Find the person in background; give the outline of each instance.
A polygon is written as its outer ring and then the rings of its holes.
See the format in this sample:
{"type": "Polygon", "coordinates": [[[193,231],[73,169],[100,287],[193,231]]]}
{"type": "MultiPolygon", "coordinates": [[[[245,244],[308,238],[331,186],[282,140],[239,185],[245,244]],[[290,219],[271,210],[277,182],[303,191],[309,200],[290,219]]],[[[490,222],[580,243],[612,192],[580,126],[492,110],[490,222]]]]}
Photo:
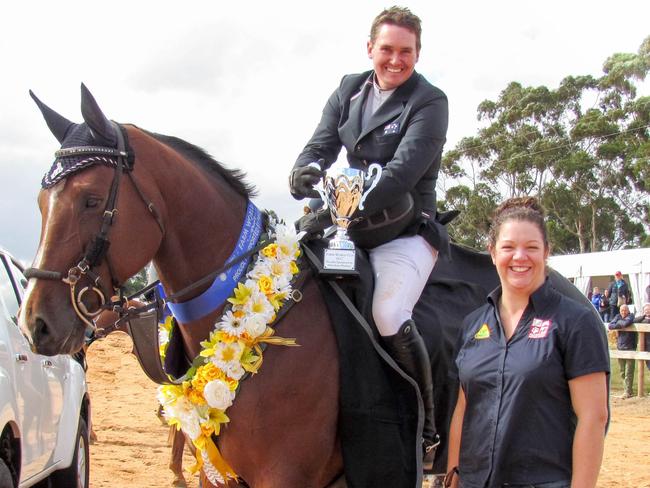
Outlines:
{"type": "Polygon", "coordinates": [[[606,288],[601,296],[599,311],[603,322],[608,323],[610,318],[609,292],[606,288]]]}
{"type": "Polygon", "coordinates": [[[546,278],[546,264],[549,248],[543,210],[535,198],[510,198],[497,208],[491,224],[488,247],[500,279],[500,286],[490,293],[486,304],[467,316],[462,326],[456,362],[460,384],[458,399],[450,424],[447,486],[469,488],[534,487],[553,488],[595,488],[603,455],[605,431],[608,418],[608,393],[609,355],[604,327],[589,305],[579,303],[559,293],[546,278]]]}
{"type": "Polygon", "coordinates": [[[600,310],[600,306],[602,295],[601,295],[599,287],[594,287],[592,293],[591,297],[591,301],[595,308],[599,313],[600,310]]]}
{"type": "MultiPolygon", "coordinates": [[[[643,307],[642,314],[638,316],[634,319],[633,323],[637,323],[650,324],[650,301],[644,304],[643,307]]],[[[650,332],[647,332],[643,335],[645,336],[644,343],[644,351],[650,351],[650,332]]],[[[650,371],[650,361],[645,361],[646,366],[650,371]]]]}
{"type": "Polygon", "coordinates": [[[616,285],[616,277],[609,283],[607,290],[608,294],[609,308],[610,321],[619,313],[618,298],[618,288],[616,285]]]}
{"type": "MultiPolygon", "coordinates": [[[[634,322],[634,317],[630,312],[627,304],[620,305],[620,313],[614,317],[607,327],[611,330],[617,330],[617,349],[621,351],[636,351],[637,345],[637,333],[632,331],[623,331],[619,330],[629,326],[634,322]]],[[[625,399],[630,398],[633,394],[633,385],[636,359],[618,358],[618,362],[620,370],[620,374],[624,384],[624,392],[621,398],[625,399]]]]}
{"type": "Polygon", "coordinates": [[[444,255],[449,245],[445,228],[436,219],[436,184],[448,122],[448,104],[446,95],[415,71],[421,48],[421,20],[407,8],[392,7],[381,12],[372,22],[366,53],[372,62],[373,70],[344,76],[324,107],[319,125],[297,159],[289,177],[290,193],[297,199],[320,196],[314,187],[345,146],[350,167],[366,171],[374,162],[382,166],[382,174],[376,186],[365,201],[363,213],[355,212],[352,217],[360,223],[389,222],[395,220],[395,230],[381,240],[367,246],[375,280],[372,314],[384,347],[400,367],[418,383],[424,406],[425,417],[423,431],[424,469],[429,470],[433,463],[434,447],[439,442],[433,419],[433,390],[430,359],[424,342],[412,318],[412,311],[440,254],[444,255]]]}
{"type": "Polygon", "coordinates": [[[615,274],[615,278],[614,285],[616,289],[617,299],[617,305],[620,310],[620,306],[624,304],[629,304],[630,293],[628,285],[623,278],[621,271],[617,271],[615,274]]]}

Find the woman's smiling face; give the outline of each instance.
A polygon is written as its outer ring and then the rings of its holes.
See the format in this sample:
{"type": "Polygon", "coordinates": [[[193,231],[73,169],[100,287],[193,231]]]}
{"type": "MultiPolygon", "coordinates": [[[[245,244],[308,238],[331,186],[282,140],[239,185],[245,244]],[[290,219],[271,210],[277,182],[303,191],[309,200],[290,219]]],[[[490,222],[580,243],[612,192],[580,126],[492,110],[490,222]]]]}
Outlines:
{"type": "Polygon", "coordinates": [[[513,220],[505,221],[500,227],[495,244],[490,250],[493,262],[497,269],[503,290],[512,293],[529,296],[544,283],[546,262],[549,252],[544,243],[544,239],[541,231],[536,224],[525,220],[513,220]]]}

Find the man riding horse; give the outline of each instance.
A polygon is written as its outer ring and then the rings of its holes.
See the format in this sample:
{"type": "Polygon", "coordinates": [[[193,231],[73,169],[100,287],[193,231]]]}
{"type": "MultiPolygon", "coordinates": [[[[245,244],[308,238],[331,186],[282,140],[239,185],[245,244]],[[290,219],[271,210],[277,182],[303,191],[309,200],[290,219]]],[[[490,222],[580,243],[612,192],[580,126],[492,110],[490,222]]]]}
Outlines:
{"type": "MultiPolygon", "coordinates": [[[[444,226],[437,223],[435,187],[448,125],[448,109],[446,95],[414,70],[421,48],[421,20],[407,8],[393,7],[381,12],[372,23],[367,49],[374,69],[358,74],[346,75],[325,105],[319,125],[298,158],[290,175],[290,192],[297,199],[319,196],[313,187],[336,160],[342,147],[346,148],[350,167],[366,171],[371,163],[379,163],[384,170],[375,190],[368,194],[363,213],[354,216],[373,223],[382,222],[364,235],[375,279],[372,314],[385,348],[401,368],[418,383],[425,409],[425,422],[423,431],[424,469],[431,469],[436,445],[439,441],[433,422],[433,391],[430,361],[425,344],[412,318],[412,313],[439,255],[447,253],[448,239],[444,226]]],[[[364,233],[362,223],[350,226],[350,235],[364,233]]]]}

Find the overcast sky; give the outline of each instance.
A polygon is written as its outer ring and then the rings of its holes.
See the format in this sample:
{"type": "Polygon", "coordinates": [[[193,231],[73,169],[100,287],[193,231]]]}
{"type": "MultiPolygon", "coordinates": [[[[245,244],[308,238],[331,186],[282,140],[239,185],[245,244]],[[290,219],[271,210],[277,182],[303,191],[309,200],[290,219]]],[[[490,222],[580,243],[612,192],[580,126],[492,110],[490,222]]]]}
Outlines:
{"type": "MultiPolygon", "coordinates": [[[[30,88],[48,105],[72,121],[81,122],[79,84],[86,83],[107,116],[119,122],[130,122],[154,132],[178,136],[200,146],[226,165],[246,170],[261,194],[256,203],[263,208],[272,208],[292,221],[301,206],[289,196],[286,183],[289,169],[315,127],[324,104],[343,74],[370,69],[365,47],[371,21],[391,1],[216,1],[56,1],[4,2],[0,8],[0,88],[0,245],[22,259],[30,262],[36,250],[41,223],[36,201],[42,175],[49,168],[58,145],[27,93],[30,88]]],[[[645,0],[593,1],[445,1],[404,1],[423,21],[422,49],[417,70],[449,95],[450,119],[447,150],[462,137],[474,134],[477,127],[476,108],[483,99],[495,99],[508,82],[555,87],[566,74],[600,74],[603,61],[613,52],[636,52],[644,37],[650,34],[650,2],[645,0]]]]}

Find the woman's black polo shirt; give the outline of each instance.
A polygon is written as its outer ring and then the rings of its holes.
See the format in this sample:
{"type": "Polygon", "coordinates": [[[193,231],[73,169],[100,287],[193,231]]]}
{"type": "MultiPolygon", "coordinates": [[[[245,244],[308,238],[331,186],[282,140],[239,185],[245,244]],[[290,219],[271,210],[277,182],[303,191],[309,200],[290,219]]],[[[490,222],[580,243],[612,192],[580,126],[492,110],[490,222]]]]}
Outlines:
{"type": "Polygon", "coordinates": [[[456,363],[460,380],[467,402],[462,431],[459,468],[462,488],[497,487],[509,484],[541,483],[571,479],[572,444],[576,421],[571,403],[568,380],[595,372],[609,372],[609,356],[604,325],[588,307],[562,295],[547,281],[532,294],[528,305],[510,340],[506,342],[498,313],[497,304],[501,294],[500,286],[491,293],[486,304],[466,317],[456,363]]]}

